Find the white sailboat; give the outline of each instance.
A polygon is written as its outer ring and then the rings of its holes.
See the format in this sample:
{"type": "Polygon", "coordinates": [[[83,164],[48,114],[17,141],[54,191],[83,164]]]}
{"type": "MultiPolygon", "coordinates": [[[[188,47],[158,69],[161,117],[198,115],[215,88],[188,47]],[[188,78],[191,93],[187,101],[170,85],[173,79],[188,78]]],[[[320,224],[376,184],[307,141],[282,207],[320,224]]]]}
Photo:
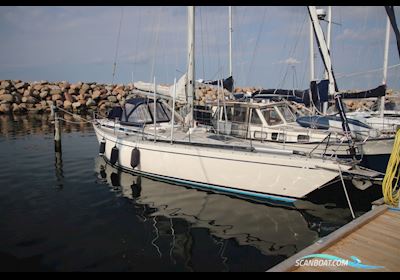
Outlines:
{"type": "Polygon", "coordinates": [[[257,197],[274,199],[286,202],[292,202],[327,184],[339,176],[339,172],[352,169],[352,165],[341,163],[335,160],[297,155],[290,150],[272,149],[265,147],[253,147],[250,142],[230,137],[221,137],[200,127],[196,127],[193,120],[194,72],[194,7],[189,7],[189,31],[188,54],[189,61],[187,88],[188,114],[183,125],[178,123],[174,111],[154,94],[154,98],[140,98],[129,100],[120,114],[118,120],[112,119],[96,119],[94,123],[94,129],[100,145],[101,152],[107,160],[118,167],[163,180],[208,189],[257,197]]]}

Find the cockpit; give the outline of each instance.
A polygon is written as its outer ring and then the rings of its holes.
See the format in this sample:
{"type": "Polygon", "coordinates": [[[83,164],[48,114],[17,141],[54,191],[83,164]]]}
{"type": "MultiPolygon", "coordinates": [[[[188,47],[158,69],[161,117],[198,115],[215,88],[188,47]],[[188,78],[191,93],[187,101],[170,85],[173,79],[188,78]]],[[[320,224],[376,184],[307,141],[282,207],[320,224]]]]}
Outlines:
{"type": "Polygon", "coordinates": [[[114,120],[116,119],[120,121],[120,123],[124,125],[141,126],[148,124],[159,123],[165,123],[170,122],[172,118],[172,114],[169,108],[162,102],[158,100],[156,102],[156,106],[154,106],[154,102],[152,99],[142,98],[134,98],[126,101],[126,103],[122,106],[114,107],[109,113],[107,118],[114,120]]]}

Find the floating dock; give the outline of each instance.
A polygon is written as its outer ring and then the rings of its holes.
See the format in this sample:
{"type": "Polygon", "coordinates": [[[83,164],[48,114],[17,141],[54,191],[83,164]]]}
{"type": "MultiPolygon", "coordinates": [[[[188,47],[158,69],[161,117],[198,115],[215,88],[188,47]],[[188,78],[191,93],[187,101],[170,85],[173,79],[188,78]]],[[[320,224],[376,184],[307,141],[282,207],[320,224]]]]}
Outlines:
{"type": "Polygon", "coordinates": [[[375,206],[375,208],[327,236],[322,238],[312,245],[308,247],[267,271],[269,272],[354,272],[400,271],[400,211],[390,208],[385,205],[375,206]],[[328,254],[352,262],[355,260],[350,257],[355,256],[363,265],[374,266],[379,266],[379,268],[359,268],[348,265],[343,266],[339,265],[327,266],[329,265],[305,265],[299,266],[298,260],[312,254],[328,254]]]}

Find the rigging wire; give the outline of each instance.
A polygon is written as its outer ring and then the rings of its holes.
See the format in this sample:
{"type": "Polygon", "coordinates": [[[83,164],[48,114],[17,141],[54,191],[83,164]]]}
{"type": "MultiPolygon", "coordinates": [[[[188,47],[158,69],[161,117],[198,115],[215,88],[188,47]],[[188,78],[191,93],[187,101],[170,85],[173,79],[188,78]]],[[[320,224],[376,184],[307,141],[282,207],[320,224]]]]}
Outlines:
{"type": "MultiPolygon", "coordinates": [[[[381,71],[383,70],[383,67],[379,68],[373,69],[372,70],[356,72],[347,74],[338,75],[336,78],[346,78],[350,77],[357,76],[370,73],[381,71]]],[[[396,64],[386,67],[389,69],[398,68],[400,65],[400,64],[396,64]]]]}
{"type": "MultiPolygon", "coordinates": [[[[302,24],[297,26],[298,30],[297,29],[296,34],[300,34],[298,35],[296,40],[295,43],[289,51],[289,57],[294,57],[297,49],[298,44],[300,40],[300,36],[302,33],[307,19],[307,15],[305,13],[304,15],[304,19],[302,23],[302,24]]],[[[278,84],[277,89],[285,84],[286,78],[290,68],[288,68],[293,66],[293,64],[285,63],[285,73],[280,83],[278,84]]]]}
{"type": "MultiPolygon", "coordinates": [[[[154,51],[153,55],[153,59],[151,68],[150,81],[153,80],[153,79],[155,75],[155,66],[157,53],[158,43],[159,42],[160,20],[161,17],[159,16],[156,18],[158,19],[157,24],[155,35],[154,51]]],[[[160,5],[159,8],[159,13],[157,13],[158,15],[162,12],[162,8],[160,5]]]]}
{"type": "MultiPolygon", "coordinates": [[[[362,27],[362,31],[364,34],[366,30],[366,26],[368,14],[368,9],[366,9],[364,13],[363,23],[362,27]]],[[[362,47],[358,48],[357,57],[356,55],[355,65],[359,65],[360,63],[361,51],[362,47]]],[[[354,79],[351,83],[351,87],[354,88],[355,84],[355,80],[354,79]]]]}
{"type": "Polygon", "coordinates": [[[267,11],[267,9],[268,8],[264,7],[264,11],[260,28],[259,28],[256,41],[255,47],[254,47],[251,61],[250,65],[250,69],[246,77],[246,85],[252,72],[255,56],[258,47],[259,41],[261,36],[260,36],[263,29],[264,23],[265,23],[265,19],[267,11]]]}
{"type": "Polygon", "coordinates": [[[122,24],[124,11],[124,7],[121,7],[121,13],[119,25],[117,38],[116,47],[115,55],[114,60],[113,66],[112,79],[112,84],[114,84],[114,80],[116,72],[117,61],[119,48],[120,37],[122,24]]]}
{"type": "Polygon", "coordinates": [[[205,68],[204,51],[204,45],[203,28],[202,11],[202,7],[199,7],[200,26],[200,36],[201,46],[202,64],[202,76],[204,80],[205,78],[205,68]]]}
{"type": "MultiPolygon", "coordinates": [[[[136,40],[135,41],[135,48],[133,64],[132,73],[134,73],[136,75],[137,66],[137,62],[135,58],[137,57],[138,53],[138,48],[139,42],[142,40],[139,40],[139,36],[135,36],[136,40]]],[[[137,27],[136,25],[137,30],[137,34],[139,35],[141,34],[140,29],[141,31],[141,14],[143,13],[138,13],[140,14],[136,16],[138,20],[137,27]]],[[[132,82],[133,84],[133,79],[132,82]]]]}
{"type": "MultiPolygon", "coordinates": [[[[238,53],[243,55],[242,58],[245,54],[245,50],[247,50],[248,49],[243,47],[244,42],[248,40],[240,38],[241,32],[241,27],[245,24],[243,24],[245,16],[248,10],[248,7],[243,7],[244,11],[241,13],[236,12],[236,9],[233,9],[234,17],[236,20],[237,18],[237,24],[235,24],[235,36],[233,40],[233,44],[234,44],[236,50],[238,50],[238,53]]],[[[246,62],[242,59],[240,62],[235,65],[239,65],[237,73],[240,73],[240,75],[237,75],[235,83],[240,85],[239,78],[242,83],[243,83],[243,79],[245,71],[245,66],[246,62]]],[[[239,56],[237,55],[234,57],[238,58],[239,56]]]]}

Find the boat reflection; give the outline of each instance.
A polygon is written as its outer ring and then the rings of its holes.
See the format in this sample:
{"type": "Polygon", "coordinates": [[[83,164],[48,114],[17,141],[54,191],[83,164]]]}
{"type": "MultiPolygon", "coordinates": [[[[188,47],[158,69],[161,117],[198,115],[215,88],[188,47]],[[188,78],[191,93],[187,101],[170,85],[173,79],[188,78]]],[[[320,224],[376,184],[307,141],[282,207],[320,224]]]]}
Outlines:
{"type": "MultiPolygon", "coordinates": [[[[150,216],[144,216],[144,219],[159,219],[163,216],[166,229],[162,232],[174,233],[173,225],[175,219],[183,219],[193,228],[200,228],[207,229],[211,235],[223,241],[233,239],[240,245],[255,246],[263,255],[290,256],[309,245],[320,237],[334,230],[348,222],[349,216],[347,209],[328,209],[323,206],[313,205],[307,202],[303,202],[300,210],[295,207],[279,206],[266,204],[247,200],[213,192],[209,192],[165,183],[134,175],[116,168],[105,161],[100,155],[96,160],[95,169],[101,179],[114,191],[119,192],[121,196],[133,200],[134,204],[153,209],[150,216]],[[327,219],[323,220],[326,214],[327,219]]],[[[183,248],[179,248],[179,244],[185,244],[189,242],[181,240],[180,242],[176,242],[174,250],[187,251],[183,248]]],[[[174,239],[185,239],[192,238],[187,234],[177,237],[175,231],[174,239]]],[[[159,234],[160,230],[158,226],[155,230],[155,234],[159,234]]]]}

